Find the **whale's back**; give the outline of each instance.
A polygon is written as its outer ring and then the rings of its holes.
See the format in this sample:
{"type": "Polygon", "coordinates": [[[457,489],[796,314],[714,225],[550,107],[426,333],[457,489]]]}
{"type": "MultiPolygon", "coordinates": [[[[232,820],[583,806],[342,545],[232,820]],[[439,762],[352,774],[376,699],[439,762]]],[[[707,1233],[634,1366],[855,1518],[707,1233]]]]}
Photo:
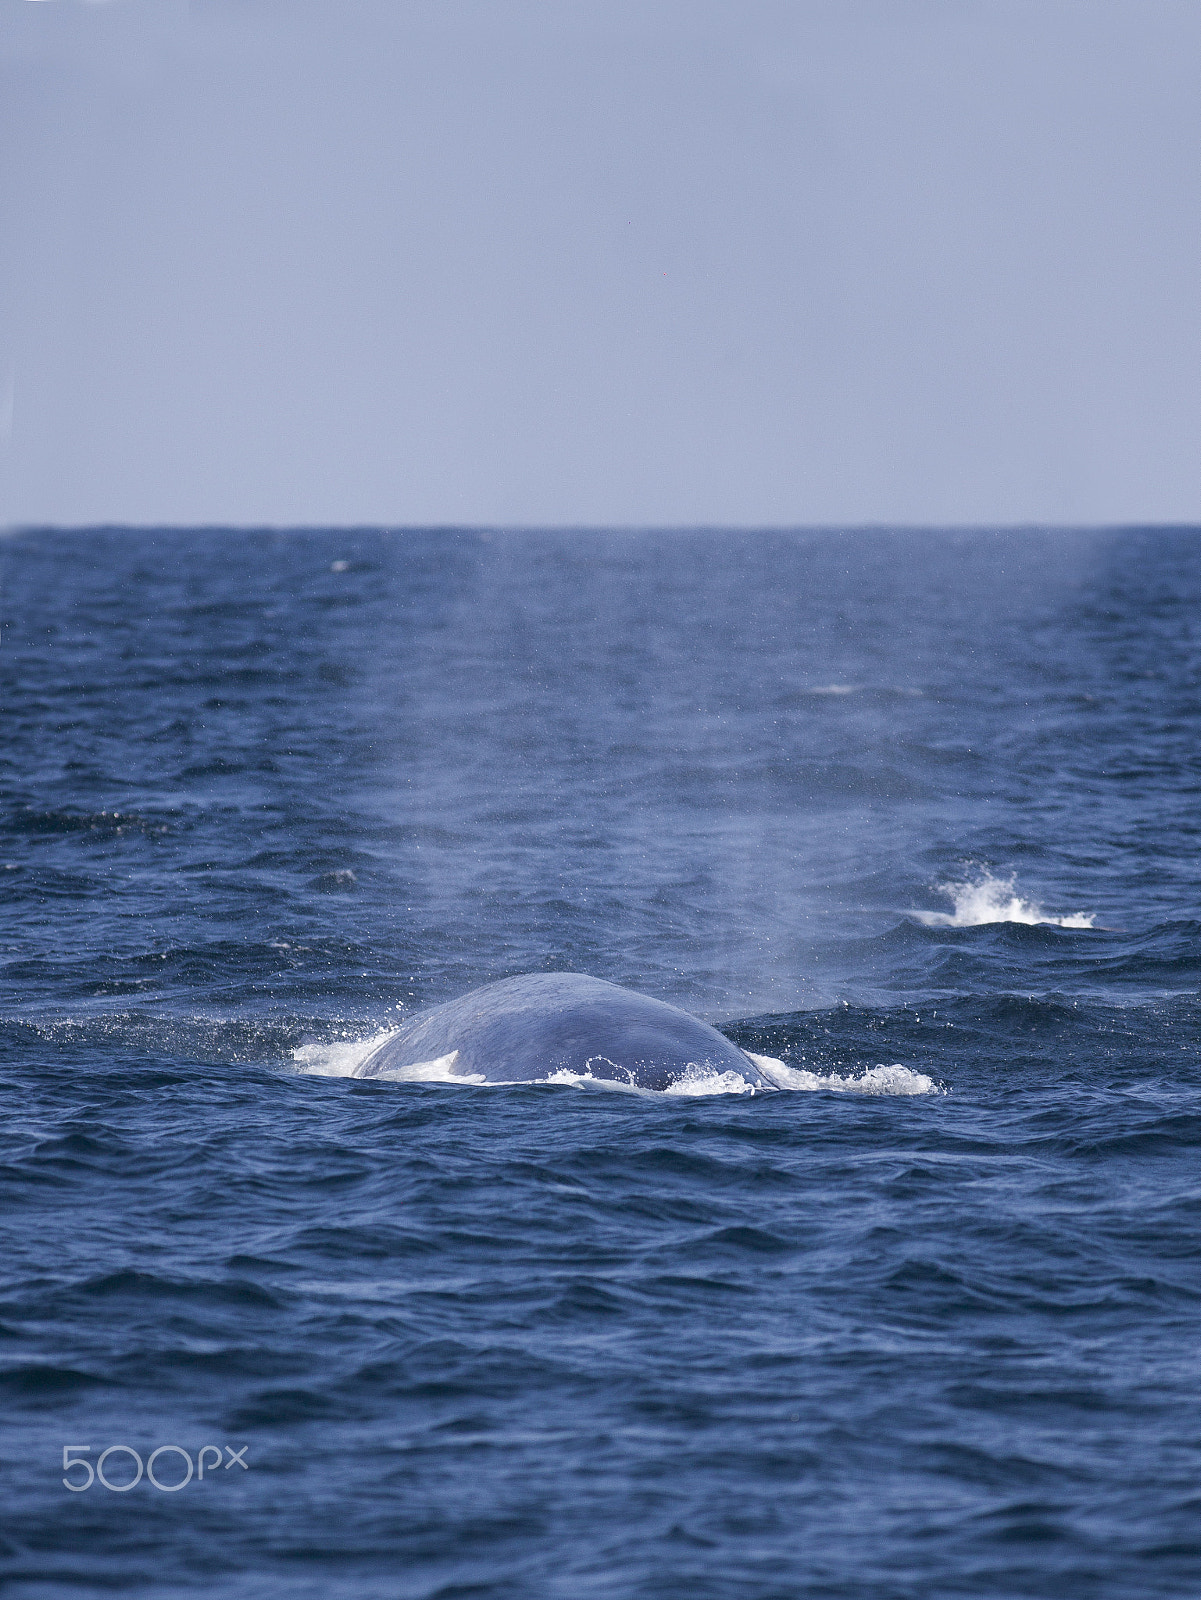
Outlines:
{"type": "Polygon", "coordinates": [[[559,1072],[590,1076],[661,1090],[693,1075],[733,1072],[755,1087],[771,1087],[748,1057],[710,1025],[676,1007],[587,975],[549,972],[501,980],[416,1015],[359,1066],[357,1076],[375,1077],[454,1057],[447,1075],[494,1083],[539,1081],[559,1072]]]}

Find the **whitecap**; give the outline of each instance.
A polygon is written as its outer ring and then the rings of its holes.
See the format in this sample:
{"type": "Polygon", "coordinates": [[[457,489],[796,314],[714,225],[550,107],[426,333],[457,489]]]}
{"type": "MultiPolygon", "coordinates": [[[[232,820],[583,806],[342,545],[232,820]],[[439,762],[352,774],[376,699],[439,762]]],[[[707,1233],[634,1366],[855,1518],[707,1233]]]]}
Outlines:
{"type": "Polygon", "coordinates": [[[1077,929],[1094,928],[1095,913],[1078,912],[1059,915],[1045,913],[1039,904],[1020,895],[1016,888],[1015,877],[1001,878],[985,871],[973,878],[936,884],[936,889],[950,898],[955,909],[951,912],[913,911],[913,915],[926,926],[965,928],[1005,922],[1029,925],[1046,925],[1077,929]]]}
{"type": "Polygon", "coordinates": [[[828,1091],[869,1095],[910,1096],[940,1093],[940,1086],[927,1075],[895,1063],[890,1065],[879,1064],[854,1076],[823,1074],[791,1067],[777,1059],[746,1052],[767,1078],[780,1089],[793,1092],[828,1091]]]}

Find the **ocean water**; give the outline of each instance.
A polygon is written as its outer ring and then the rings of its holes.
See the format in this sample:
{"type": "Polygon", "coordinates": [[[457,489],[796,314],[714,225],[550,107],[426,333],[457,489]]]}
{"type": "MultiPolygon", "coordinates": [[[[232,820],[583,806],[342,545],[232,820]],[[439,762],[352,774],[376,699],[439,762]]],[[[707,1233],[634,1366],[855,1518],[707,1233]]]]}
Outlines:
{"type": "Polygon", "coordinates": [[[16,533],[0,542],[0,1230],[0,1570],[11,1593],[524,1600],[1193,1596],[1201,1591],[1201,539],[1195,531],[682,533],[116,530],[16,533]],[[504,1086],[358,1081],[348,1074],[403,1015],[501,976],[553,969],[589,972],[686,1007],[781,1066],[776,1092],[644,1094],[573,1081],[504,1086]]]}

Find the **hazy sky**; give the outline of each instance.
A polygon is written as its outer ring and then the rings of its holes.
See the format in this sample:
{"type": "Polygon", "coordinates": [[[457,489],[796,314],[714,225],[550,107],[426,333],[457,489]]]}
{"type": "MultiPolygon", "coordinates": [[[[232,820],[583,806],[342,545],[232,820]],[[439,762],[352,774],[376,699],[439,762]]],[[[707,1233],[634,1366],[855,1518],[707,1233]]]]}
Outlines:
{"type": "Polygon", "coordinates": [[[1197,0],[190,0],[0,0],[0,522],[729,523],[1201,520],[1201,3],[1197,0]]]}

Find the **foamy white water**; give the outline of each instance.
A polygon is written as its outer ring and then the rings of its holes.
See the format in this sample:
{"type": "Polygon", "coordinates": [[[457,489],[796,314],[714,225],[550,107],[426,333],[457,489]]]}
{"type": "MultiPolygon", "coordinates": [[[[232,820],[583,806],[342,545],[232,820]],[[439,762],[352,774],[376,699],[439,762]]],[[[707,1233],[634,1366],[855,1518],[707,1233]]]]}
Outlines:
{"type": "MultiPolygon", "coordinates": [[[[776,1089],[793,1092],[829,1091],[877,1095],[918,1095],[938,1092],[938,1085],[928,1076],[898,1064],[874,1066],[853,1077],[818,1073],[790,1067],[777,1059],[745,1052],[776,1089]]],[[[662,1091],[643,1090],[629,1083],[615,1064],[597,1056],[583,1074],[560,1069],[530,1082],[610,1089],[643,1094],[661,1093],[672,1098],[754,1094],[755,1088],[735,1072],[717,1073],[698,1067],[662,1091]],[[615,1076],[608,1076],[604,1068],[611,1068],[615,1076]]],[[[304,1074],[350,1078],[371,1054],[394,1035],[395,1030],[383,1030],[363,1040],[305,1044],[292,1052],[292,1059],[304,1074]]],[[[439,1058],[378,1073],[379,1081],[486,1085],[485,1075],[456,1073],[454,1069],[458,1054],[457,1050],[439,1058]]]]}
{"type": "Polygon", "coordinates": [[[1026,899],[1017,892],[1014,876],[1000,878],[986,872],[973,879],[939,884],[935,887],[953,901],[953,912],[916,911],[912,914],[927,927],[970,927],[1003,922],[1085,929],[1094,927],[1095,913],[1078,912],[1058,915],[1048,913],[1036,902],[1026,899]]]}
{"type": "Polygon", "coordinates": [[[797,1092],[828,1091],[874,1095],[925,1095],[939,1092],[939,1085],[927,1075],[897,1064],[887,1065],[879,1064],[854,1076],[815,1073],[804,1069],[795,1069],[776,1059],[746,1052],[763,1073],[782,1090],[797,1092]]]}
{"type": "Polygon", "coordinates": [[[292,1051],[292,1059],[302,1073],[323,1076],[349,1077],[354,1075],[359,1065],[373,1052],[395,1034],[396,1029],[384,1029],[366,1039],[338,1041],[326,1043],[307,1043],[292,1051]]]}
{"type": "MultiPolygon", "coordinates": [[[[394,1036],[396,1030],[383,1030],[364,1040],[306,1044],[293,1051],[292,1058],[304,1074],[344,1077],[354,1076],[361,1064],[376,1050],[394,1036]]],[[[400,1082],[441,1082],[465,1084],[484,1084],[487,1080],[481,1075],[454,1072],[454,1066],[459,1054],[457,1050],[439,1058],[382,1071],[372,1075],[373,1080],[400,1082]]]]}
{"type": "Polygon", "coordinates": [[[373,1080],[400,1082],[437,1082],[482,1085],[488,1081],[484,1075],[454,1071],[459,1052],[455,1050],[438,1058],[394,1068],[385,1069],[372,1074],[373,1080]]]}

